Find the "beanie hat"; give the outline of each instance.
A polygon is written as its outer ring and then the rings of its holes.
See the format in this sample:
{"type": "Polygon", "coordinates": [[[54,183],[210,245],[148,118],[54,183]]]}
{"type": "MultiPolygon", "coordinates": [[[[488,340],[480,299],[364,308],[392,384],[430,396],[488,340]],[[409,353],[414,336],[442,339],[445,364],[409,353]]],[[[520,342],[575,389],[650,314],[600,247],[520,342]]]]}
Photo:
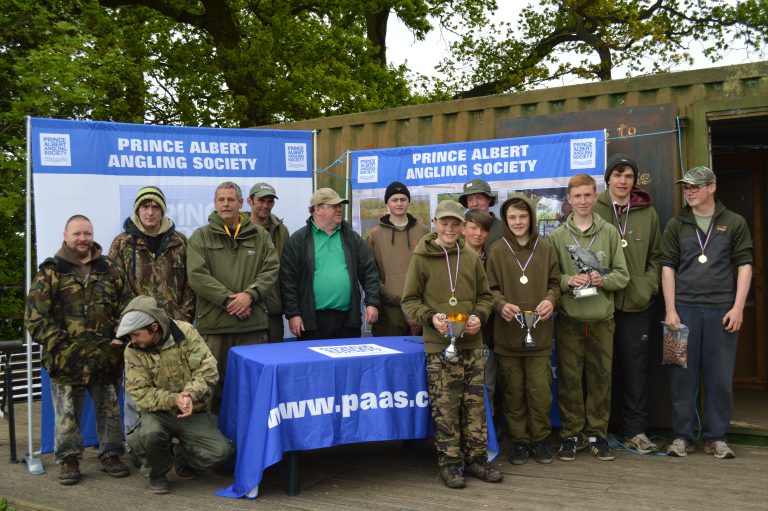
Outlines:
{"type": "Polygon", "coordinates": [[[158,187],[152,186],[147,186],[141,188],[138,192],[134,204],[134,213],[138,214],[138,209],[145,201],[150,200],[158,204],[165,216],[166,212],[166,205],[164,193],[158,187]]]}
{"type": "Polygon", "coordinates": [[[614,168],[621,165],[625,165],[632,168],[634,179],[634,185],[637,185],[638,179],[638,167],[635,161],[627,154],[620,153],[610,157],[607,163],[604,178],[607,185],[611,174],[614,168]]]}
{"type": "Polygon", "coordinates": [[[406,196],[410,200],[411,197],[408,189],[405,185],[400,182],[395,181],[389,184],[386,189],[384,198],[384,202],[387,203],[392,196],[396,194],[402,194],[406,196]]]}

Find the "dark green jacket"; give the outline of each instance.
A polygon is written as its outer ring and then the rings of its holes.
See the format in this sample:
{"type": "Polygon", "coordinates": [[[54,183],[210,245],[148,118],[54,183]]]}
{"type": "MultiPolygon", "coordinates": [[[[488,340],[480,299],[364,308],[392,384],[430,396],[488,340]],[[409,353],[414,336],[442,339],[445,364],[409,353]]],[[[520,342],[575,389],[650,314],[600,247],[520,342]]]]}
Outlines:
{"type": "Polygon", "coordinates": [[[105,257],[101,256],[101,248],[94,243],[94,254],[87,278],[82,278],[75,270],[79,263],[62,259],[60,250],[57,256],[44,260],[31,285],[26,302],[25,319],[26,327],[34,341],[42,346],[42,364],[54,382],[65,385],[87,385],[90,381],[113,382],[122,374],[123,356],[122,349],[110,345],[115,334],[121,311],[127,302],[127,289],[121,271],[105,257]]]}
{"type": "MultiPolygon", "coordinates": [[[[280,266],[280,281],[282,298],[286,319],[300,315],[306,330],[316,330],[315,307],[313,287],[315,260],[315,251],[311,216],[306,225],[291,235],[285,247],[280,266]]],[[[345,220],[341,223],[341,239],[352,289],[349,312],[345,324],[346,328],[360,327],[362,323],[360,285],[365,293],[364,302],[366,306],[380,307],[379,286],[379,274],[372,254],[361,238],[345,220]]]]}
{"type": "MultiPolygon", "coordinates": [[[[651,196],[643,190],[635,188],[630,193],[629,221],[625,207],[619,216],[622,228],[626,225],[625,238],[628,244],[623,251],[630,277],[626,288],[614,292],[615,308],[625,312],[640,312],[648,308],[654,295],[659,292],[661,266],[660,261],[661,253],[660,249],[661,237],[658,215],[651,203],[651,196]]],[[[593,211],[598,214],[607,222],[619,228],[611,197],[607,190],[600,194],[593,211]]]]}
{"type": "Polygon", "coordinates": [[[267,329],[268,321],[265,297],[278,276],[279,262],[274,246],[266,230],[251,223],[247,214],[241,212],[241,228],[235,240],[228,235],[218,214],[214,210],[209,217],[209,225],[198,228],[189,239],[187,267],[190,284],[197,297],[197,328],[202,335],[259,331],[267,329]],[[241,320],[227,312],[226,307],[229,301],[228,295],[245,291],[252,296],[252,311],[249,319],[241,320]]]}
{"type": "MultiPolygon", "coordinates": [[[[270,216],[270,225],[267,229],[276,251],[278,259],[281,259],[285,246],[289,237],[289,231],[281,219],[272,214],[270,216]]],[[[269,315],[283,316],[283,307],[280,292],[279,277],[272,286],[266,296],[266,304],[269,315]]]]}

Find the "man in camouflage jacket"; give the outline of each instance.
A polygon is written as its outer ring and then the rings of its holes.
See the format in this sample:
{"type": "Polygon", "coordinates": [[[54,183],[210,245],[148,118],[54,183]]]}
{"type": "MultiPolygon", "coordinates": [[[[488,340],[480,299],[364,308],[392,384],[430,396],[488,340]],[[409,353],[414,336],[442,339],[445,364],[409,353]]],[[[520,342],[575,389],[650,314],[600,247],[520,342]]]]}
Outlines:
{"type": "Polygon", "coordinates": [[[114,336],[121,308],[126,303],[123,275],[101,252],[101,247],[93,241],[92,223],[83,215],[75,215],[66,222],[63,245],[55,256],[43,262],[30,288],[26,304],[25,317],[26,327],[34,341],[42,346],[42,364],[51,377],[51,391],[55,412],[55,461],[62,465],[59,482],[65,485],[75,484],[80,480],[79,461],[82,456],[83,446],[80,424],[86,389],[90,394],[95,406],[100,459],[104,470],[114,477],[128,476],[128,470],[118,457],[124,452],[122,427],[116,385],[122,373],[122,351],[114,336]]]}
{"type": "Polygon", "coordinates": [[[125,352],[126,378],[126,391],[134,400],[140,413],[138,423],[128,434],[128,443],[143,462],[142,472],[150,477],[150,490],[154,493],[168,493],[168,485],[165,475],[173,465],[178,479],[192,479],[199,472],[211,469],[227,461],[234,452],[232,445],[218,430],[216,418],[210,413],[209,403],[212,391],[219,378],[215,360],[201,336],[189,323],[171,320],[151,296],[138,296],[129,303],[124,312],[117,333],[119,337],[130,337],[130,343],[125,352]],[[178,444],[171,444],[171,438],[177,438],[178,444]]]}

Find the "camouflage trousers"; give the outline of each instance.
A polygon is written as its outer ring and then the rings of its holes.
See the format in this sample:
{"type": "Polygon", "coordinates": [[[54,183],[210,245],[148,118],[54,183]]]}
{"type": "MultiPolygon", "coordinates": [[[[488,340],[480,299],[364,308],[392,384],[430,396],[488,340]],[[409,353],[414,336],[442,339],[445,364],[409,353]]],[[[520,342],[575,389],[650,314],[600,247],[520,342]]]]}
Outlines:
{"type": "Polygon", "coordinates": [[[174,466],[201,472],[215,468],[227,462],[234,454],[233,444],[218,430],[216,417],[207,412],[195,413],[183,419],[176,418],[175,412],[161,412],[143,412],[137,424],[127,435],[128,444],[142,462],[141,472],[151,478],[163,476],[174,466]],[[177,443],[170,443],[173,438],[178,439],[177,443]]]}
{"type": "Polygon", "coordinates": [[[225,378],[229,348],[244,345],[262,344],[267,342],[268,338],[268,330],[258,330],[260,331],[236,333],[216,334],[208,334],[204,336],[206,343],[217,362],[217,367],[219,378],[211,399],[211,409],[213,413],[218,413],[222,395],[225,378]]]}
{"type": "Polygon", "coordinates": [[[56,463],[61,463],[66,457],[75,456],[80,458],[84,450],[81,429],[81,419],[86,391],[90,394],[95,410],[96,428],[99,444],[98,458],[102,460],[115,455],[122,455],[124,451],[122,425],[116,385],[112,383],[100,383],[92,382],[87,385],[67,385],[51,382],[51,391],[55,415],[55,440],[54,453],[56,463]]]}
{"type": "Polygon", "coordinates": [[[556,353],[558,377],[558,401],[562,423],[561,438],[574,436],[582,432],[588,436],[606,438],[611,406],[611,385],[614,324],[613,319],[595,322],[578,321],[559,313],[555,322],[556,353]],[[581,383],[586,380],[586,393],[581,383]]]}
{"type": "Polygon", "coordinates": [[[382,305],[379,311],[378,320],[372,326],[372,332],[374,337],[391,336],[412,336],[410,328],[403,312],[400,306],[386,305],[382,305]]]}
{"type": "Polygon", "coordinates": [[[487,439],[486,416],[483,381],[483,349],[478,349],[458,350],[458,362],[446,362],[442,353],[426,353],[426,364],[428,387],[439,467],[456,463],[478,461],[484,463],[487,458],[487,439]]]}
{"type": "Polygon", "coordinates": [[[552,401],[552,373],[550,355],[542,356],[524,356],[516,357],[497,355],[499,366],[500,392],[502,396],[503,410],[511,440],[524,443],[545,441],[551,432],[550,412],[552,401]]]}

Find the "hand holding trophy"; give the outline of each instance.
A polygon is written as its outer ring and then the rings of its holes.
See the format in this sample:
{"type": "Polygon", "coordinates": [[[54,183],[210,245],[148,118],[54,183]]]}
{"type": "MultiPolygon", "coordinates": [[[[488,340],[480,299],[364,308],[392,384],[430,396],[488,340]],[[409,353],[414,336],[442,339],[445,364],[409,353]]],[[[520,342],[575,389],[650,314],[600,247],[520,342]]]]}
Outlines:
{"type": "Polygon", "coordinates": [[[445,315],[449,325],[449,330],[450,342],[449,346],[445,349],[444,354],[445,360],[452,363],[458,361],[455,344],[457,338],[462,337],[469,317],[466,315],[459,313],[452,313],[445,315]]]}
{"type": "Polygon", "coordinates": [[[526,330],[526,334],[524,342],[524,347],[529,348],[535,348],[536,345],[531,332],[536,326],[540,318],[540,317],[537,311],[521,311],[516,314],[515,317],[522,328],[526,330]]]}
{"type": "MultiPolygon", "coordinates": [[[[577,269],[579,274],[584,274],[589,275],[593,272],[597,272],[602,276],[610,272],[610,269],[602,266],[599,261],[595,253],[589,248],[583,248],[578,245],[567,245],[566,249],[570,252],[573,262],[577,269]]],[[[574,288],[572,291],[574,298],[583,298],[598,295],[597,287],[594,286],[591,277],[587,282],[574,288]]]]}

